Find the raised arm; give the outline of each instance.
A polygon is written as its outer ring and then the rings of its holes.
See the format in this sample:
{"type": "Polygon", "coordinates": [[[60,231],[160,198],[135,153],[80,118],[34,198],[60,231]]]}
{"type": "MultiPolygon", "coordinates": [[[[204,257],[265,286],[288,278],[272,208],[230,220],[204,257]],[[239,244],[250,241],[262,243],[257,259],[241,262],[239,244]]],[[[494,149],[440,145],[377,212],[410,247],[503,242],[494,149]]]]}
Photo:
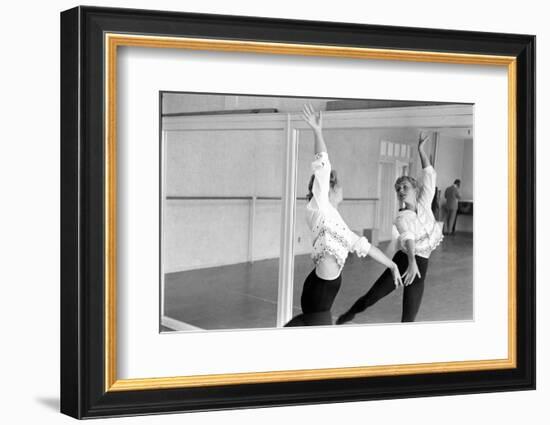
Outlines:
{"type": "Polygon", "coordinates": [[[304,105],[302,116],[304,120],[312,129],[314,133],[315,138],[314,149],[314,153],[317,154],[323,152],[327,152],[326,144],[322,132],[322,126],[320,116],[320,114],[315,111],[311,105],[308,104],[304,105]]]}
{"type": "Polygon", "coordinates": [[[319,208],[323,208],[324,206],[328,206],[330,202],[329,198],[331,165],[329,160],[325,142],[322,133],[322,129],[319,116],[310,105],[305,105],[303,111],[303,118],[309,126],[313,129],[315,137],[314,147],[315,153],[315,158],[312,164],[312,171],[314,175],[313,184],[311,189],[313,197],[319,208]]]}
{"type": "Polygon", "coordinates": [[[430,208],[435,194],[436,182],[436,173],[430,162],[429,156],[425,153],[425,146],[429,137],[421,132],[419,136],[418,150],[422,166],[422,185],[418,201],[428,208],[430,208]]]}
{"type": "Polygon", "coordinates": [[[427,135],[423,137],[423,132],[421,132],[419,136],[418,146],[418,150],[421,161],[422,167],[423,169],[426,168],[431,165],[429,157],[425,152],[424,148],[426,143],[429,138],[427,135]]]}

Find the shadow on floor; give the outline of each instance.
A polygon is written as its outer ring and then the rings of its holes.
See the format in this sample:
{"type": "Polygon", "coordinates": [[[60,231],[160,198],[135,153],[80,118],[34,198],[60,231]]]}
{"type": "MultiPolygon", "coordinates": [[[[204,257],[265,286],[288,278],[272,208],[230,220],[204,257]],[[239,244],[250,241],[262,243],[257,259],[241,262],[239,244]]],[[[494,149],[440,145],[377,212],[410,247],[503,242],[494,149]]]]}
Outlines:
{"type": "Polygon", "coordinates": [[[60,411],[60,401],[58,397],[36,397],[36,402],[52,410],[54,410],[58,412],[60,411]]]}

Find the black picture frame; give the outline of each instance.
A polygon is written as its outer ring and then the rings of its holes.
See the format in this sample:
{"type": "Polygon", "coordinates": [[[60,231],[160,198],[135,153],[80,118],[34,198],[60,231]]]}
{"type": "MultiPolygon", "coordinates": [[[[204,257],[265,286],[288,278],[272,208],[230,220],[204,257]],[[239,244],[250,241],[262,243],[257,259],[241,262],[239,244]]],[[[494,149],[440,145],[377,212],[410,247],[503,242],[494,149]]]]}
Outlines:
{"type": "Polygon", "coordinates": [[[474,32],[229,16],[88,7],[77,7],[61,13],[61,369],[61,412],[76,418],[85,418],[192,411],[337,402],[535,389],[535,37],[531,35],[474,32]],[[511,369],[316,380],[128,391],[105,391],[105,360],[105,192],[104,109],[105,105],[104,34],[108,32],[217,39],[244,40],[280,43],[510,56],[515,57],[517,66],[516,127],[517,247],[516,252],[517,304],[516,367],[511,369]]]}

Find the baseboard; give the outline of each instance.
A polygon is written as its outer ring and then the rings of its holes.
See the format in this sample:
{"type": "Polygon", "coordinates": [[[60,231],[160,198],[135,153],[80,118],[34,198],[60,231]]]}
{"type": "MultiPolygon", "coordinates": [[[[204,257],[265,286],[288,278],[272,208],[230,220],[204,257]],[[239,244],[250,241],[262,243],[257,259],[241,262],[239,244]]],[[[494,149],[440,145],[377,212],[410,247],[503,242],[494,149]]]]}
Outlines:
{"type": "Polygon", "coordinates": [[[162,316],[161,320],[161,324],[164,326],[174,330],[175,331],[191,331],[204,330],[201,328],[193,325],[174,319],[167,316],[162,316]]]}

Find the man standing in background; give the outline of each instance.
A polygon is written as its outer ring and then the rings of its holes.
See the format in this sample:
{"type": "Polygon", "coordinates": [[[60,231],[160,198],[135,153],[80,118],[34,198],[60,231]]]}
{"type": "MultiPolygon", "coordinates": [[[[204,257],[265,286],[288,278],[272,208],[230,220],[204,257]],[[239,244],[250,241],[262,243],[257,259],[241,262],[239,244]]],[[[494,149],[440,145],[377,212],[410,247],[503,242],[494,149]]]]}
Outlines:
{"type": "Polygon", "coordinates": [[[461,182],[459,179],[456,179],[453,185],[449,186],[445,191],[444,195],[446,200],[445,208],[447,213],[445,220],[444,234],[453,234],[455,229],[456,219],[458,207],[458,200],[461,199],[459,190],[461,182]]]}

